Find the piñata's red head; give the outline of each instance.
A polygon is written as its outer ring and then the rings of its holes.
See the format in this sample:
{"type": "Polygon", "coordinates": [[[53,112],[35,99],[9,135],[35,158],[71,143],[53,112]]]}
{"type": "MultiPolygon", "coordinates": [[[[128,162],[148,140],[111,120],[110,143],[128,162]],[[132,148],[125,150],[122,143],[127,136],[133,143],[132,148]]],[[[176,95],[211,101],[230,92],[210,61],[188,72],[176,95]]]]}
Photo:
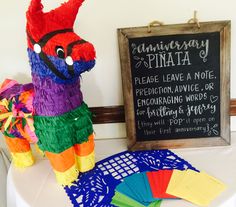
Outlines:
{"type": "MultiPolygon", "coordinates": [[[[93,45],[80,37],[73,31],[73,27],[79,8],[84,0],[68,0],[68,2],[64,3],[59,7],[46,13],[43,12],[43,6],[40,0],[32,0],[27,13],[27,24],[28,46],[30,54],[31,63],[34,63],[35,56],[32,57],[31,51],[39,56],[41,61],[43,61],[49,70],[58,78],[62,80],[65,80],[77,77],[83,72],[90,69],[94,66],[95,52],[93,45]]],[[[32,73],[41,73],[42,71],[37,71],[32,68],[32,73]]],[[[48,74],[44,70],[42,74],[48,74]]]]}

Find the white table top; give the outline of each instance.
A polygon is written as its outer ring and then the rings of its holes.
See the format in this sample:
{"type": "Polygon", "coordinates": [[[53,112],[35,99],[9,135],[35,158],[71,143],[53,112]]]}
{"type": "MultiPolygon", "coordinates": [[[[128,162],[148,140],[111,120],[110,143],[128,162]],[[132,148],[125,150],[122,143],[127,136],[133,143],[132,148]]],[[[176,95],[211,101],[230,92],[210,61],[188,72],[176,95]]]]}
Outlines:
{"type": "MultiPolygon", "coordinates": [[[[22,170],[17,169],[12,165],[8,173],[8,207],[66,207],[72,206],[63,188],[58,185],[55,180],[54,174],[47,159],[37,159],[36,164],[32,167],[22,170]]],[[[228,186],[227,190],[211,203],[210,207],[236,207],[236,131],[232,135],[232,145],[224,147],[201,148],[191,149],[183,149],[171,150],[175,153],[190,163],[195,167],[200,170],[206,171],[210,175],[214,176],[222,181],[228,186]]],[[[97,161],[122,151],[126,150],[126,139],[112,139],[110,140],[102,140],[96,141],[96,157],[97,161]]],[[[160,207],[194,207],[194,205],[182,200],[165,200],[160,207]]]]}

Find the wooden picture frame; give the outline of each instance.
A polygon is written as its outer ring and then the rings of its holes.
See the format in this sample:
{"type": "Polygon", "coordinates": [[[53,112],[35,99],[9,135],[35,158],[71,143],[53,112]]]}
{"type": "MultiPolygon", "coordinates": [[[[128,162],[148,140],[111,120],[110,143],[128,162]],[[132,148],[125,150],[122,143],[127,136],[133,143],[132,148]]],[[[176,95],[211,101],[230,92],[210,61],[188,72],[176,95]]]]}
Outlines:
{"type": "MultiPolygon", "coordinates": [[[[230,49],[231,21],[215,21],[213,22],[200,22],[200,29],[194,24],[185,24],[163,25],[151,28],[151,32],[148,32],[148,27],[121,28],[117,30],[120,56],[123,91],[124,96],[125,118],[127,127],[128,147],[131,150],[157,149],[170,148],[198,147],[209,146],[230,145],[230,55],[230,49]],[[142,77],[142,72],[138,73],[134,65],[141,67],[140,71],[146,66],[145,75],[154,68],[157,72],[153,72],[158,78],[158,60],[154,60],[157,66],[151,66],[150,56],[154,59],[154,54],[149,54],[149,60],[144,59],[148,56],[134,57],[132,51],[137,50],[136,45],[143,43],[150,44],[157,44],[161,48],[160,44],[164,44],[171,45],[170,41],[172,40],[181,42],[190,37],[196,39],[200,42],[201,38],[211,41],[211,34],[218,36],[219,41],[217,43],[218,47],[214,48],[211,55],[218,54],[213,62],[218,62],[213,64],[219,68],[219,73],[217,78],[216,72],[212,72],[215,76],[216,81],[212,93],[218,93],[219,102],[215,105],[218,110],[214,114],[219,123],[213,126],[219,126],[218,134],[213,128],[214,133],[209,136],[209,130],[207,135],[203,134],[206,130],[199,133],[196,136],[184,137],[190,133],[181,133],[185,136],[180,135],[168,134],[165,137],[157,136],[154,132],[159,132],[162,126],[154,127],[153,134],[150,138],[148,134],[144,135],[144,130],[140,129],[140,120],[148,118],[146,117],[138,117],[137,112],[138,105],[136,102],[142,98],[137,99],[137,90],[144,87],[133,81],[136,77],[142,77]]],[[[210,100],[211,92],[206,91],[205,96],[206,102],[210,100]]],[[[197,60],[196,55],[192,55],[198,63],[205,65],[203,59],[197,60]]],[[[140,55],[146,55],[141,53],[148,49],[148,45],[144,50],[140,49],[140,55]]],[[[170,124],[170,120],[164,124],[167,128],[170,124]]],[[[193,118],[190,119],[191,126],[196,130],[193,126],[193,118]]],[[[172,62],[172,66],[176,67],[177,63],[172,62]]],[[[175,85],[179,85],[179,81],[172,83],[175,85]]],[[[205,120],[204,124],[207,124],[208,115],[205,120]]],[[[153,127],[152,122],[146,121],[153,127]]],[[[209,54],[213,43],[209,47],[209,54]]],[[[197,70],[197,64],[195,64],[194,68],[197,70]]],[[[192,129],[184,126],[186,130],[192,129]]],[[[212,94],[211,101],[214,102],[212,94]]],[[[205,87],[208,80],[205,80],[205,87]]],[[[173,89],[169,92],[173,94],[173,89]]],[[[153,98],[158,96],[153,94],[153,98]]],[[[157,81],[155,86],[151,87],[157,87],[157,81]]],[[[156,78],[153,76],[152,81],[156,78]]],[[[148,112],[144,110],[144,114],[148,112]]],[[[210,121],[214,121],[214,117],[210,121]]],[[[156,58],[159,57],[157,53],[156,58]]],[[[190,66],[190,59],[188,63],[190,66]]],[[[192,103],[195,104],[197,100],[192,103]]],[[[202,116],[195,116],[200,118],[202,116]]],[[[192,53],[195,54],[194,50],[192,53]]],[[[185,120],[187,124],[187,119],[185,120]]]]}

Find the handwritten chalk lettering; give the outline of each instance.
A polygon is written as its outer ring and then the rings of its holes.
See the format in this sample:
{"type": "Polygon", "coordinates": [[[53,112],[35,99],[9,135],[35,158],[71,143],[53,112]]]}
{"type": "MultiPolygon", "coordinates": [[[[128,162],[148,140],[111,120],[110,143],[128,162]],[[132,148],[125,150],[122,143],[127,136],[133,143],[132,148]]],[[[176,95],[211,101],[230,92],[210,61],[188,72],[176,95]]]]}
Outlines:
{"type": "Polygon", "coordinates": [[[182,85],[176,85],[174,91],[175,93],[190,92],[198,92],[200,91],[199,86],[199,84],[184,84],[182,85]]]}
{"type": "Polygon", "coordinates": [[[185,119],[186,124],[190,124],[191,123],[191,119],[190,118],[186,118],[188,119],[185,119]]]}
{"type": "Polygon", "coordinates": [[[178,110],[179,114],[184,114],[184,110],[182,105],[178,107],[178,110]]]}
{"type": "Polygon", "coordinates": [[[166,106],[161,106],[158,108],[153,108],[147,107],[147,114],[149,119],[153,117],[172,117],[174,119],[178,118],[179,113],[180,114],[183,114],[184,112],[181,105],[178,109],[172,109],[166,106]]]}
{"type": "Polygon", "coordinates": [[[157,117],[163,117],[170,116],[174,118],[177,118],[178,116],[178,110],[174,110],[168,107],[164,106],[161,106],[158,108],[151,109],[150,107],[147,107],[147,110],[148,118],[157,117]]]}
{"type": "Polygon", "coordinates": [[[146,136],[151,135],[155,135],[156,134],[156,130],[144,130],[144,135],[148,135],[146,136]]]}
{"type": "Polygon", "coordinates": [[[157,87],[143,88],[135,89],[135,92],[136,96],[149,96],[154,95],[169,94],[173,93],[172,88],[171,86],[166,86],[168,87],[157,87]]]}
{"type": "Polygon", "coordinates": [[[215,117],[209,117],[208,120],[210,122],[215,122],[215,117]]]}
{"type": "Polygon", "coordinates": [[[164,67],[175,66],[174,59],[173,61],[172,53],[159,52],[161,53],[152,54],[148,54],[146,55],[148,60],[149,68],[149,69],[156,68],[160,68],[164,67]]]}
{"type": "Polygon", "coordinates": [[[191,65],[189,54],[189,52],[187,51],[183,52],[185,53],[181,52],[175,52],[175,56],[176,54],[178,58],[177,57],[178,62],[177,64],[178,66],[181,65],[191,65]]]}
{"type": "Polygon", "coordinates": [[[214,72],[213,70],[205,70],[207,71],[203,71],[195,72],[194,76],[195,80],[203,80],[207,79],[208,80],[215,79],[214,72]]]}
{"type": "Polygon", "coordinates": [[[158,121],[154,121],[154,125],[156,126],[161,125],[165,125],[165,119],[159,119],[158,121]]]}
{"type": "Polygon", "coordinates": [[[148,106],[161,105],[175,104],[179,104],[183,103],[184,100],[182,95],[178,95],[180,96],[174,96],[160,97],[162,96],[151,98],[141,99],[137,99],[137,101],[136,102],[138,107],[148,106]]]}
{"type": "Polygon", "coordinates": [[[157,53],[161,51],[166,51],[166,52],[171,50],[184,51],[182,50],[187,51],[192,48],[195,49],[200,50],[199,52],[199,56],[205,63],[207,60],[207,59],[209,51],[209,39],[204,40],[200,40],[192,39],[188,41],[183,41],[181,42],[172,40],[166,43],[165,43],[162,41],[158,42],[160,43],[153,44],[141,43],[137,45],[138,44],[132,43],[131,46],[131,50],[133,55],[145,53],[148,54],[153,53],[157,53]]]}
{"type": "Polygon", "coordinates": [[[145,113],[145,110],[140,110],[138,108],[136,112],[137,116],[141,116],[145,115],[146,111],[145,113]]]}
{"type": "Polygon", "coordinates": [[[135,85],[144,85],[154,83],[159,83],[159,76],[157,75],[153,76],[141,77],[135,77],[134,81],[135,85]]]}
{"type": "Polygon", "coordinates": [[[192,77],[190,73],[187,73],[187,78],[186,79],[187,81],[192,80],[192,77]]]}
{"type": "Polygon", "coordinates": [[[192,127],[176,127],[174,131],[177,133],[181,133],[194,132],[200,132],[207,133],[207,127],[205,126],[196,126],[192,127]]]}
{"type": "Polygon", "coordinates": [[[205,84],[205,88],[204,86],[205,90],[210,91],[214,90],[214,84],[215,83],[212,82],[205,84]]]}
{"type": "Polygon", "coordinates": [[[185,97],[186,102],[199,101],[206,100],[207,98],[207,93],[205,92],[206,93],[191,94],[184,95],[186,96],[185,97]]]}
{"type": "Polygon", "coordinates": [[[202,103],[204,104],[194,105],[187,105],[187,109],[186,110],[187,116],[191,116],[192,114],[197,115],[201,115],[205,112],[208,111],[212,114],[214,114],[216,111],[216,105],[210,104],[206,104],[202,103]]]}
{"type": "Polygon", "coordinates": [[[184,80],[184,74],[182,73],[178,73],[176,74],[167,74],[162,76],[162,80],[164,83],[166,82],[170,83],[168,82],[174,82],[178,81],[179,82],[183,82],[184,80]]]}
{"type": "Polygon", "coordinates": [[[194,124],[198,125],[202,123],[207,121],[207,119],[205,118],[194,118],[193,121],[194,124]]]}
{"type": "Polygon", "coordinates": [[[176,52],[174,53],[170,52],[168,53],[162,52],[154,54],[148,54],[146,55],[148,64],[150,66],[147,68],[151,69],[155,68],[155,69],[159,68],[168,67],[173,67],[177,65],[179,66],[190,65],[191,65],[189,54],[190,53],[187,51],[182,52],[181,50],[180,52],[176,52]]]}
{"type": "Polygon", "coordinates": [[[160,134],[171,134],[171,127],[167,128],[160,128],[159,131],[160,134]]]}
{"type": "Polygon", "coordinates": [[[219,61],[220,55],[218,38],[204,33],[200,34],[184,34],[156,36],[135,38],[129,39],[129,50],[132,81],[133,85],[132,90],[136,128],[135,135],[138,141],[179,139],[215,136],[215,133],[220,133],[220,83],[221,77],[219,61]]]}
{"type": "Polygon", "coordinates": [[[153,122],[152,122],[138,121],[138,125],[139,129],[145,128],[149,128],[152,129],[153,127],[153,122]]]}
{"type": "Polygon", "coordinates": [[[177,125],[182,125],[182,123],[183,123],[185,119],[181,118],[177,119],[170,119],[169,122],[170,126],[177,125]]]}

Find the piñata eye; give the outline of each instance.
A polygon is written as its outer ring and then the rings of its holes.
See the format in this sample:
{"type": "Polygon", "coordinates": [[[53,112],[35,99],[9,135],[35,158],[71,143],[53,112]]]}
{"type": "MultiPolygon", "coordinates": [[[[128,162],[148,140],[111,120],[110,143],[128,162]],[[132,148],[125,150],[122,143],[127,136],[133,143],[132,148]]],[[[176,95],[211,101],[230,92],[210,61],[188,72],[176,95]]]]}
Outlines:
{"type": "Polygon", "coordinates": [[[65,58],[65,53],[63,47],[59,46],[57,46],[55,50],[58,57],[61,58],[65,58]]]}

